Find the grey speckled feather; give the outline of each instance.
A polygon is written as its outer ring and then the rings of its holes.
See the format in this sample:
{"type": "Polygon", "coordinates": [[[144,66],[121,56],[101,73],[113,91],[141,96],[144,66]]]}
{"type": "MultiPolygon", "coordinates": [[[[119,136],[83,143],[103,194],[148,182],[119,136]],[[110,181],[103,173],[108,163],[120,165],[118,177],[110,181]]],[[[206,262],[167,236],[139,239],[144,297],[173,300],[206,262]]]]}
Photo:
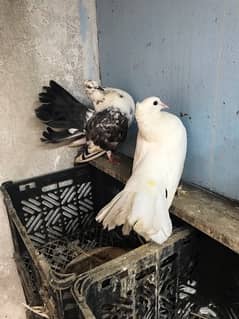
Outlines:
{"type": "Polygon", "coordinates": [[[93,141],[95,145],[96,145],[103,149],[108,150],[112,150],[112,151],[116,149],[119,143],[123,142],[126,138],[128,129],[128,121],[126,116],[119,111],[121,110],[110,107],[102,111],[95,113],[88,122],[86,128],[87,139],[93,141]]]}

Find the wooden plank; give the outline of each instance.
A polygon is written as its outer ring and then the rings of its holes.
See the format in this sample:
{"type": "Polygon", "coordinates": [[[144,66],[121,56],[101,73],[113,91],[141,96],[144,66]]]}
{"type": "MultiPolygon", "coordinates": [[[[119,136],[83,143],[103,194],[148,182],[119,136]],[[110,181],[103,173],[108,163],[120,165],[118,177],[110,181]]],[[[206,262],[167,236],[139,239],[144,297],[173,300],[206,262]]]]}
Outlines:
{"type": "Polygon", "coordinates": [[[131,174],[133,161],[132,159],[122,154],[117,154],[118,157],[119,155],[119,163],[113,164],[112,163],[108,161],[106,157],[101,157],[97,159],[90,162],[90,164],[100,170],[113,177],[119,181],[125,184],[129,178],[131,174]]]}
{"type": "Polygon", "coordinates": [[[239,210],[238,203],[219,197],[214,194],[198,188],[194,186],[183,185],[183,189],[184,193],[175,197],[171,211],[172,213],[206,234],[216,240],[238,253],[239,253],[239,210]]]}
{"type": "MultiPolygon", "coordinates": [[[[171,213],[180,218],[189,224],[236,252],[239,253],[239,203],[224,198],[195,186],[183,184],[182,189],[175,198],[171,209],[171,213]]],[[[120,154],[120,164],[111,164],[106,158],[102,157],[91,162],[93,166],[103,171],[118,180],[124,183],[127,181],[131,173],[132,165],[132,159],[120,154]]]]}

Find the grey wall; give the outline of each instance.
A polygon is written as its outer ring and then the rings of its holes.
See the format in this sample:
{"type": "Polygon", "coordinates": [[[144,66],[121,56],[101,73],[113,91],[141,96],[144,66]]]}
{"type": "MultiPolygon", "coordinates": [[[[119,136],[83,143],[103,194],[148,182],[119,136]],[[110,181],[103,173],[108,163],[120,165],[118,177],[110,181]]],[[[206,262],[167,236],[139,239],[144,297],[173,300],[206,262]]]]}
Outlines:
{"type": "MultiPolygon", "coordinates": [[[[188,153],[184,176],[185,180],[199,184],[228,196],[239,199],[239,45],[239,0],[233,0],[179,0],[97,0],[97,11],[101,73],[103,83],[121,87],[132,93],[137,100],[152,95],[158,95],[170,106],[172,112],[186,114],[183,119],[188,131],[188,153]]],[[[128,142],[123,151],[132,155],[134,142],[128,142]]]]}
{"type": "MultiPolygon", "coordinates": [[[[42,146],[39,139],[43,126],[35,119],[34,112],[38,93],[42,85],[46,85],[51,78],[56,79],[77,96],[84,97],[82,87],[83,80],[87,78],[98,78],[98,51],[94,0],[73,0],[69,1],[61,0],[44,0],[40,1],[34,0],[0,0],[0,7],[0,183],[10,179],[14,180],[37,175],[72,166],[75,151],[68,149],[42,146]]],[[[20,319],[25,318],[23,305],[24,299],[12,256],[13,252],[7,217],[3,203],[0,197],[0,318],[11,319],[20,319]]]]}

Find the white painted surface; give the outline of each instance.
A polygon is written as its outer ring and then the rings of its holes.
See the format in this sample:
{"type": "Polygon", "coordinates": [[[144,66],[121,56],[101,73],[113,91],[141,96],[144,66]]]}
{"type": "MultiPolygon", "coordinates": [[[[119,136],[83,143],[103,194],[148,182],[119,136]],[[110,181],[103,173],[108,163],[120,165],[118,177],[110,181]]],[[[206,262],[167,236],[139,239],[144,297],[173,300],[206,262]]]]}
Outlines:
{"type": "MultiPolygon", "coordinates": [[[[47,84],[49,79],[54,78],[78,97],[83,97],[82,82],[87,78],[98,79],[98,59],[97,38],[95,14],[95,0],[73,0],[69,2],[62,0],[42,1],[32,0],[12,1],[2,0],[0,4],[0,95],[0,183],[10,179],[15,180],[42,174],[72,166],[75,151],[71,149],[48,147],[40,145],[39,137],[43,127],[35,118],[34,113],[38,93],[42,85],[47,84]]],[[[21,304],[24,300],[20,284],[12,257],[13,251],[6,213],[2,200],[0,198],[0,222],[1,226],[0,239],[0,319],[21,319],[25,318],[24,310],[21,304]]]]}

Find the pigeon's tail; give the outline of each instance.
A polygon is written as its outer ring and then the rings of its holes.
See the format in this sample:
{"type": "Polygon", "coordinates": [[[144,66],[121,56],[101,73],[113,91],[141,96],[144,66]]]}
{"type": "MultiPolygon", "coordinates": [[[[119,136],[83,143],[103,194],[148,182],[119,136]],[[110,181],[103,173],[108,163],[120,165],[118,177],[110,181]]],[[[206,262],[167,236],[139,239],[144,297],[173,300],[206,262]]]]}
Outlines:
{"type": "Polygon", "coordinates": [[[42,134],[41,141],[45,143],[50,143],[55,144],[65,142],[71,142],[70,146],[79,146],[79,140],[81,141],[83,138],[85,142],[85,133],[80,131],[81,130],[74,129],[58,130],[54,130],[49,127],[47,127],[45,131],[42,134]]]}
{"type": "Polygon", "coordinates": [[[84,163],[89,162],[107,153],[106,151],[97,146],[92,143],[92,144],[85,143],[80,149],[75,159],[75,163],[84,163]]]}
{"type": "Polygon", "coordinates": [[[124,190],[114,197],[112,201],[99,212],[96,218],[97,221],[103,224],[104,228],[113,229],[117,226],[123,225],[122,233],[126,236],[132,229],[147,240],[151,240],[159,244],[161,244],[168,239],[172,232],[172,226],[165,200],[158,194],[153,194],[153,192],[141,191],[137,192],[132,190],[131,192],[128,187],[128,191],[124,190]]]}
{"type": "Polygon", "coordinates": [[[39,100],[42,104],[34,111],[38,119],[48,126],[46,131],[43,134],[42,141],[52,143],[62,142],[62,141],[76,138],[84,133],[86,123],[91,116],[94,112],[92,109],[76,100],[75,98],[62,87],[54,81],[50,81],[49,86],[43,87],[43,91],[39,95],[39,100]],[[62,131],[54,131],[50,128],[62,129],[62,131]]]}
{"type": "Polygon", "coordinates": [[[126,235],[130,233],[132,227],[128,224],[128,217],[132,209],[133,203],[134,203],[135,193],[133,192],[122,191],[113,198],[112,201],[103,208],[101,210],[98,214],[96,218],[97,221],[102,223],[105,229],[111,230],[118,226],[124,225],[122,230],[124,235],[126,235]]]}

